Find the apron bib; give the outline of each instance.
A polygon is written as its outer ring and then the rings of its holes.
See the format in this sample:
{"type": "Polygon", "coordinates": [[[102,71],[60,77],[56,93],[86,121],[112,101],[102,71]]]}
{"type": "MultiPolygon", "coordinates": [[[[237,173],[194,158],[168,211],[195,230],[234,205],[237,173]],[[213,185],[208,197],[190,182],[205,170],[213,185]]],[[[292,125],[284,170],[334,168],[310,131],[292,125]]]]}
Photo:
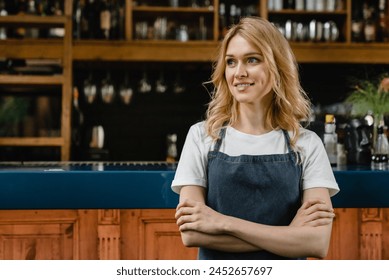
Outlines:
{"type": "MultiPolygon", "coordinates": [[[[283,131],[288,150],[287,154],[229,156],[219,151],[222,142],[225,136],[225,128],[220,131],[220,137],[216,143],[213,151],[208,152],[208,182],[206,203],[209,207],[223,214],[262,224],[278,226],[286,226],[290,224],[301,204],[301,184],[302,168],[299,162],[299,154],[292,150],[288,133],[283,131]]],[[[199,259],[213,259],[217,260],[226,259],[287,259],[264,250],[245,253],[232,253],[200,248],[199,253],[199,259]]]]}

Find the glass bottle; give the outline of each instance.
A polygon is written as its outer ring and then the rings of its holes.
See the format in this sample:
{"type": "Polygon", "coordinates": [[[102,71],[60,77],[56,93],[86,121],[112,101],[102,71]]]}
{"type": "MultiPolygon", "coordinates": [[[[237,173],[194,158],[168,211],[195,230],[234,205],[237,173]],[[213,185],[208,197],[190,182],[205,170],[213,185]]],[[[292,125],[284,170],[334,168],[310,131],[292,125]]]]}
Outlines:
{"type": "MultiPolygon", "coordinates": [[[[27,10],[27,14],[32,15],[37,15],[36,3],[35,0],[30,0],[28,1],[27,10]]],[[[38,38],[39,36],[39,29],[37,28],[32,28],[30,27],[26,29],[26,37],[29,38],[38,38]]]]}
{"type": "Polygon", "coordinates": [[[172,163],[176,162],[177,156],[177,147],[176,143],[177,141],[177,134],[168,134],[167,137],[167,153],[166,160],[168,163],[172,163]]]}
{"type": "Polygon", "coordinates": [[[337,164],[337,137],[335,119],[334,115],[328,113],[325,117],[325,121],[324,140],[324,145],[330,162],[331,166],[336,166],[337,164]]]}
{"type": "Polygon", "coordinates": [[[111,11],[110,6],[107,1],[107,0],[101,2],[100,17],[100,33],[102,38],[105,39],[110,39],[111,23],[111,11]]]}
{"type": "Polygon", "coordinates": [[[360,42],[364,41],[364,22],[363,17],[362,6],[361,5],[357,3],[353,3],[352,24],[351,22],[352,40],[354,42],[360,42]]]}
{"type": "Polygon", "coordinates": [[[364,24],[364,37],[366,42],[372,42],[376,41],[376,34],[377,32],[375,22],[373,16],[373,14],[374,8],[370,7],[367,3],[365,3],[363,8],[364,24]]]}
{"type": "Polygon", "coordinates": [[[388,42],[389,40],[389,28],[387,20],[387,16],[385,11],[387,11],[387,5],[385,0],[380,0],[379,2],[379,6],[378,11],[379,9],[378,18],[378,24],[377,37],[377,41],[382,42],[388,42]]]}
{"type": "Polygon", "coordinates": [[[231,4],[230,7],[229,19],[229,23],[228,23],[230,26],[236,24],[238,20],[237,17],[237,6],[235,4],[231,4]]]}
{"type": "MultiPolygon", "coordinates": [[[[8,14],[8,13],[5,6],[5,2],[4,0],[0,0],[0,16],[7,16],[8,14]]],[[[0,40],[4,40],[7,39],[7,29],[4,27],[0,27],[0,40]]]]}
{"type": "Polygon", "coordinates": [[[98,9],[98,5],[96,0],[87,0],[84,10],[83,14],[83,20],[82,27],[84,31],[83,33],[85,34],[85,38],[94,39],[98,38],[98,36],[100,25],[100,15],[98,9]]]}
{"type": "Polygon", "coordinates": [[[226,12],[225,5],[224,3],[220,3],[219,8],[219,38],[220,40],[224,38],[224,37],[227,32],[227,25],[226,12]]]}
{"type": "Polygon", "coordinates": [[[337,146],[337,166],[345,166],[347,163],[347,155],[345,149],[345,145],[341,143],[338,143],[337,146]]]}
{"type": "Polygon", "coordinates": [[[79,1],[81,0],[77,0],[74,2],[73,15],[73,38],[77,39],[81,39],[81,22],[83,6],[83,2],[79,1]]]}
{"type": "Polygon", "coordinates": [[[388,161],[389,150],[389,146],[387,137],[384,132],[384,124],[385,123],[381,122],[380,123],[377,130],[377,136],[376,141],[374,147],[374,152],[372,156],[372,160],[371,163],[372,169],[380,170],[384,170],[387,169],[388,161]]]}
{"type": "MultiPolygon", "coordinates": [[[[27,4],[26,0],[20,0],[17,5],[17,16],[22,16],[26,14],[27,12],[27,4]]],[[[26,29],[24,26],[20,26],[15,29],[15,37],[18,38],[25,38],[26,34],[26,29]]]]}
{"type": "Polygon", "coordinates": [[[73,99],[72,118],[71,123],[72,121],[72,141],[73,159],[77,160],[79,158],[81,150],[82,137],[83,131],[82,133],[84,122],[84,116],[82,111],[79,105],[79,92],[77,87],[74,87],[73,92],[73,99]]]}

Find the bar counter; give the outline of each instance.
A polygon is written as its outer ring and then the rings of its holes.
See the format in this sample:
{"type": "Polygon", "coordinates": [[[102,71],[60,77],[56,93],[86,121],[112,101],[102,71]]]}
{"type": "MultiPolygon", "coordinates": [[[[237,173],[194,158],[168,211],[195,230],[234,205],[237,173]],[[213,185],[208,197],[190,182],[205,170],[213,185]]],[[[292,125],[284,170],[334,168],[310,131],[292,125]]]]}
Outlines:
{"type": "MultiPolygon", "coordinates": [[[[38,162],[23,163],[14,162],[0,164],[0,209],[168,209],[177,207],[178,196],[170,190],[170,185],[175,173],[175,164],[170,164],[163,162],[94,162],[85,163],[67,162],[38,162]]],[[[334,173],[341,191],[331,199],[335,208],[350,208],[389,207],[389,170],[383,171],[372,170],[366,166],[349,166],[341,168],[334,168],[334,173]]]]}
{"type": "MultiPolygon", "coordinates": [[[[197,249],[183,246],[174,215],[179,196],[169,188],[175,173],[176,165],[163,162],[102,162],[76,163],[72,162],[8,163],[0,162],[0,259],[161,259],[197,259],[197,249]]],[[[332,198],[336,215],[334,220],[330,247],[327,259],[389,259],[389,171],[374,171],[367,167],[334,168],[334,173],[342,191],[332,198]]]]}

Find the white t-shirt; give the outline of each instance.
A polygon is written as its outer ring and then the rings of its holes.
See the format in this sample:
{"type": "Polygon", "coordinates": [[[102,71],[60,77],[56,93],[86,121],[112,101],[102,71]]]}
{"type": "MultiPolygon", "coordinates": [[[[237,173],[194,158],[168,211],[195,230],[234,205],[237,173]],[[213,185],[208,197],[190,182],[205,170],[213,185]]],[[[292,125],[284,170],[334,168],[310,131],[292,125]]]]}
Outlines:
{"type": "MultiPolygon", "coordinates": [[[[179,194],[181,186],[191,185],[207,187],[207,176],[208,152],[213,150],[214,143],[211,138],[206,134],[205,127],[205,122],[200,122],[191,126],[186,139],[172,184],[172,190],[179,194]]],[[[302,158],[302,166],[303,172],[302,177],[302,186],[303,190],[318,187],[325,187],[329,189],[330,196],[335,195],[339,190],[327,155],[322,141],[317,134],[309,130],[301,128],[299,138],[296,144],[302,158]]],[[[262,135],[254,135],[243,133],[231,127],[227,127],[226,133],[219,151],[231,156],[248,155],[283,154],[288,152],[284,134],[282,130],[274,130],[262,135]]]]}

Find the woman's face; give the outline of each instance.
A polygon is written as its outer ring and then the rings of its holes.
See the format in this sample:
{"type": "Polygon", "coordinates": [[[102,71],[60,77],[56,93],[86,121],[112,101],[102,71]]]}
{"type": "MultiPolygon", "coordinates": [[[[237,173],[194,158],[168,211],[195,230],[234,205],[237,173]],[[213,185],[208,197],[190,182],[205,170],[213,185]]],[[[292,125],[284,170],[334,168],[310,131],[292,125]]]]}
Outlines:
{"type": "Polygon", "coordinates": [[[243,103],[255,105],[268,105],[273,95],[268,93],[273,92],[268,69],[263,60],[263,55],[253,46],[249,42],[239,35],[235,35],[230,41],[227,47],[225,60],[226,64],[225,73],[225,77],[230,91],[233,96],[239,103],[243,104],[243,103]]]}

